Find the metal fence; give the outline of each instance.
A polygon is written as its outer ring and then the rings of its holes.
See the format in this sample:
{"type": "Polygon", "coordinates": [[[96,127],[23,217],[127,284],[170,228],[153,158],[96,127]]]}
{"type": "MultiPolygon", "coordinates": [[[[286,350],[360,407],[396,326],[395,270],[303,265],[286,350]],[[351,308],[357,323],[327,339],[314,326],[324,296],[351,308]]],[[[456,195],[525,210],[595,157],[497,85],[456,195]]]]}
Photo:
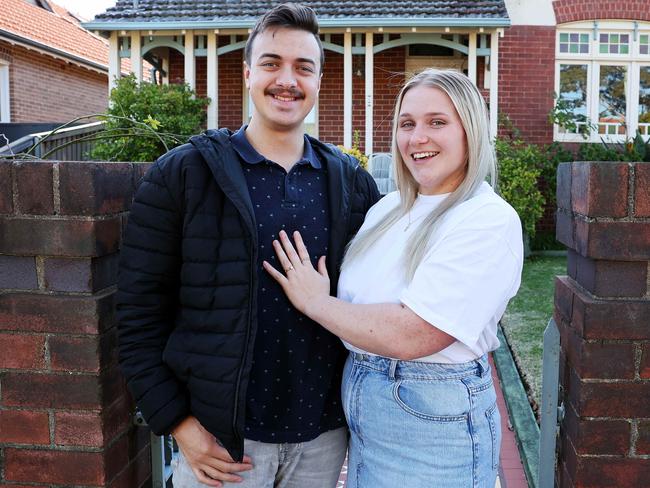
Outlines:
{"type": "Polygon", "coordinates": [[[104,122],[93,122],[85,124],[52,131],[41,132],[27,135],[7,145],[0,148],[0,157],[27,152],[36,158],[43,159],[53,159],[61,161],[85,161],[90,159],[89,155],[97,141],[92,140],[94,135],[104,129],[104,122]]]}
{"type": "MultiPolygon", "coordinates": [[[[173,469],[175,465],[174,460],[177,458],[179,450],[178,446],[171,435],[163,436],[157,436],[151,432],[151,449],[152,488],[173,488],[172,479],[173,469]]],[[[140,427],[146,427],[147,423],[139,410],[136,410],[134,417],[134,423],[140,427]]]]}

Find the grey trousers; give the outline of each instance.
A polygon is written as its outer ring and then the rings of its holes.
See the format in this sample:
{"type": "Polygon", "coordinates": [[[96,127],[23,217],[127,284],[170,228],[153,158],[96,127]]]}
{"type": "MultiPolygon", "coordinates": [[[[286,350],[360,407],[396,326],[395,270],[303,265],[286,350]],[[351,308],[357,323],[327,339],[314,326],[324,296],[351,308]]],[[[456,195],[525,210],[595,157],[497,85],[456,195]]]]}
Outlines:
{"type": "MultiPolygon", "coordinates": [[[[251,457],[254,466],[252,470],[238,473],[244,480],[240,483],[223,483],[224,488],[335,488],[344,462],[348,440],[347,429],[343,427],[322,434],[314,440],[302,443],[294,443],[276,444],[259,442],[246,439],[244,445],[244,453],[251,457]]],[[[208,487],[198,481],[184,457],[179,453],[178,463],[173,472],[173,488],[203,488],[208,487]]]]}

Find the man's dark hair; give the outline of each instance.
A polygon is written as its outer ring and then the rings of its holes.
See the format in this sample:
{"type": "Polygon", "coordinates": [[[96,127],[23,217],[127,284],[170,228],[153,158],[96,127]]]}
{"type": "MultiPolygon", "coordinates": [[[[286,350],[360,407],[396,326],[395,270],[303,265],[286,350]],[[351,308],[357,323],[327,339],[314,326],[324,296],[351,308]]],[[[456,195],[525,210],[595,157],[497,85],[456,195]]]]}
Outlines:
{"type": "Polygon", "coordinates": [[[318,44],[320,52],[320,69],[322,73],[324,61],[324,53],[321,41],[318,34],[319,27],[315,12],[312,8],[296,3],[285,3],[274,7],[264,14],[256,23],[246,43],[245,50],[245,60],[249,67],[251,64],[252,45],[256,36],[270,28],[284,28],[302,30],[313,34],[318,44]]]}

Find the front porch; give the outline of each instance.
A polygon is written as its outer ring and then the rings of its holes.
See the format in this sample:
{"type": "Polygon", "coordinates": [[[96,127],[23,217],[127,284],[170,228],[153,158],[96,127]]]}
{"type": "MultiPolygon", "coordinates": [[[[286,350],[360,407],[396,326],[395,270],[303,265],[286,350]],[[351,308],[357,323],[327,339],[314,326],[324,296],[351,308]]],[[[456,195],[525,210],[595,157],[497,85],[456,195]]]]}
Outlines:
{"type": "MultiPolygon", "coordinates": [[[[306,131],[326,141],[351,147],[356,134],[364,154],[390,151],[390,131],[394,100],[406,76],[427,67],[463,70],[482,90],[491,110],[491,132],[496,135],[498,108],[498,73],[499,39],[503,34],[503,28],[491,26],[488,18],[465,26],[438,19],[426,19],[426,25],[396,26],[334,26],[327,19],[321,22],[321,39],[325,52],[325,63],[319,101],[306,120],[306,131]]],[[[200,94],[212,99],[207,111],[207,128],[226,127],[235,129],[248,121],[252,112],[247,91],[243,82],[243,51],[250,28],[232,27],[212,29],[184,29],[110,30],[111,89],[115,82],[121,59],[130,58],[132,70],[139,81],[143,79],[143,60],[155,66],[154,80],[158,83],[187,83],[200,94]]]]}

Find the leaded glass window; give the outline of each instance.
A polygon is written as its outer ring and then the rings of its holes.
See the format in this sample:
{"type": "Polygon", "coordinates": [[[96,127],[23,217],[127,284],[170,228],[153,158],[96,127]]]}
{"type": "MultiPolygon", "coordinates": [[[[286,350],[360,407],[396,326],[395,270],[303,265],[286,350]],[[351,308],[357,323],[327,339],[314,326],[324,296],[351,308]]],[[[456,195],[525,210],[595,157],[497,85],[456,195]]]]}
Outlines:
{"type": "Polygon", "coordinates": [[[579,54],[589,54],[589,34],[585,33],[560,33],[560,53],[579,54]]]}
{"type": "Polygon", "coordinates": [[[639,50],[639,51],[641,55],[649,55],[650,53],[650,35],[647,34],[643,34],[639,36],[640,43],[639,50]]]}
{"type": "Polygon", "coordinates": [[[630,50],[630,34],[614,33],[601,33],[599,36],[599,50],[600,54],[629,54],[630,50]]]}

